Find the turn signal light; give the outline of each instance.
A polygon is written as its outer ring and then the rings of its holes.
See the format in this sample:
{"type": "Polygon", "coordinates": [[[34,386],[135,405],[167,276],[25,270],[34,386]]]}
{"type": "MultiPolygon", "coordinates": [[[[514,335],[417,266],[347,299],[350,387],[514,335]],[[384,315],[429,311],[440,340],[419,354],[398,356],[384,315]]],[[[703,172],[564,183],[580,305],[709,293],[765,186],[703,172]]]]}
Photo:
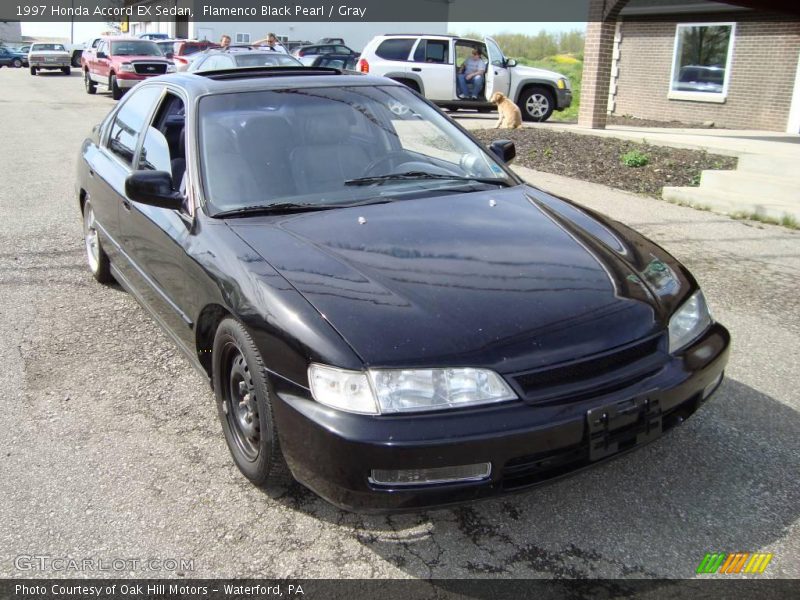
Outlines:
{"type": "Polygon", "coordinates": [[[363,59],[359,59],[357,70],[363,73],[369,73],[369,64],[367,60],[362,58],[363,59]]]}

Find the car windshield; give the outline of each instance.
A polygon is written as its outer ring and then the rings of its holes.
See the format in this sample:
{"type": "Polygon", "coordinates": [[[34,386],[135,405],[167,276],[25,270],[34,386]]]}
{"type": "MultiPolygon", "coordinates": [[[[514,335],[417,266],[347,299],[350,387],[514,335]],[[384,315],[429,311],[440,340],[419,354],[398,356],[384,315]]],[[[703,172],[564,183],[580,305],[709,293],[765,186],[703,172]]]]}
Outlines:
{"type": "Polygon", "coordinates": [[[115,56],[163,56],[163,53],[156,42],[144,40],[127,40],[121,41],[111,42],[111,54],[115,56]]]}
{"type": "Polygon", "coordinates": [[[66,52],[65,47],[60,44],[36,44],[31,47],[31,51],[57,51],[66,52]]]}
{"type": "Polygon", "coordinates": [[[326,206],[359,203],[371,199],[397,199],[447,191],[468,191],[470,186],[504,186],[516,184],[502,166],[440,113],[402,86],[354,86],[350,87],[312,87],[204,96],[199,104],[199,136],[202,178],[206,199],[213,212],[228,211],[246,207],[279,205],[326,206]]]}
{"type": "Polygon", "coordinates": [[[292,57],[284,54],[277,54],[273,52],[272,53],[235,55],[236,66],[241,67],[276,66],[304,66],[299,61],[292,57]]]}

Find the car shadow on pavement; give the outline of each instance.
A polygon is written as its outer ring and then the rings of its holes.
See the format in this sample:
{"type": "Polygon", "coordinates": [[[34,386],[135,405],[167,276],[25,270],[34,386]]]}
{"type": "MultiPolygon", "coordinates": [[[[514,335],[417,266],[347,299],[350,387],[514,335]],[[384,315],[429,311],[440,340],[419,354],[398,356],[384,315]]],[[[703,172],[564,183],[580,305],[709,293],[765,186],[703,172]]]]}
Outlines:
{"type": "MultiPolygon", "coordinates": [[[[278,501],[291,508],[348,529],[362,545],[412,577],[536,576],[555,577],[691,577],[706,552],[755,552],[781,539],[800,514],[800,486],[796,475],[800,472],[800,412],[740,382],[727,379],[713,398],[698,413],[655,443],[575,476],[516,495],[449,509],[388,516],[365,516],[339,511],[297,484],[278,501]]],[[[780,556],[776,554],[771,566],[773,572],[780,569],[780,556]]]]}

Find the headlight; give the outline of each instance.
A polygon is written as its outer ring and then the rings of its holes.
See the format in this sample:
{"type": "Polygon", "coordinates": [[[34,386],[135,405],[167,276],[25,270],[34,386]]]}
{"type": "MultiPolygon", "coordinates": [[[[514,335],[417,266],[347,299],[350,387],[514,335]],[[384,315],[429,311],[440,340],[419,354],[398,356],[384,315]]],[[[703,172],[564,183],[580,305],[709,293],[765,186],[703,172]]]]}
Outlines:
{"type": "Polygon", "coordinates": [[[569,87],[567,79],[563,78],[560,78],[557,83],[558,88],[564,90],[562,89],[566,89],[569,87]]]}
{"type": "Polygon", "coordinates": [[[367,373],[337,369],[320,365],[313,365],[308,369],[313,397],[320,403],[351,412],[374,414],[429,411],[493,403],[516,399],[516,395],[499,375],[490,370],[471,368],[417,369],[371,369],[367,373]]]}
{"type": "Polygon", "coordinates": [[[120,68],[121,72],[126,72],[131,73],[135,72],[135,68],[133,64],[129,63],[122,63],[120,68]]]}
{"type": "Polygon", "coordinates": [[[694,340],[708,328],[712,321],[702,290],[698,290],[674,313],[669,322],[669,347],[670,353],[674,353],[687,345],[694,340]]]}
{"type": "Polygon", "coordinates": [[[175,73],[176,71],[176,66],[173,64],[171,64],[167,66],[166,72],[169,73],[175,73]]]}

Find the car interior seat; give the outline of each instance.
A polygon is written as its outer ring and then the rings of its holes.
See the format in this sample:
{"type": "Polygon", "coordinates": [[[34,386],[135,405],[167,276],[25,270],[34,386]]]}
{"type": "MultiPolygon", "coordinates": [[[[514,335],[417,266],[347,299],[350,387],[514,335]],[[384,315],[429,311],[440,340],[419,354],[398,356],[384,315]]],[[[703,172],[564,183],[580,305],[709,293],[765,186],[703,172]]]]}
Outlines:
{"type": "Polygon", "coordinates": [[[291,151],[290,156],[291,171],[299,193],[309,193],[332,190],[343,187],[343,181],[361,176],[365,166],[370,163],[369,154],[363,146],[354,142],[350,134],[350,129],[355,117],[354,112],[349,106],[333,107],[329,103],[323,111],[302,110],[301,134],[302,144],[291,151]]]}

